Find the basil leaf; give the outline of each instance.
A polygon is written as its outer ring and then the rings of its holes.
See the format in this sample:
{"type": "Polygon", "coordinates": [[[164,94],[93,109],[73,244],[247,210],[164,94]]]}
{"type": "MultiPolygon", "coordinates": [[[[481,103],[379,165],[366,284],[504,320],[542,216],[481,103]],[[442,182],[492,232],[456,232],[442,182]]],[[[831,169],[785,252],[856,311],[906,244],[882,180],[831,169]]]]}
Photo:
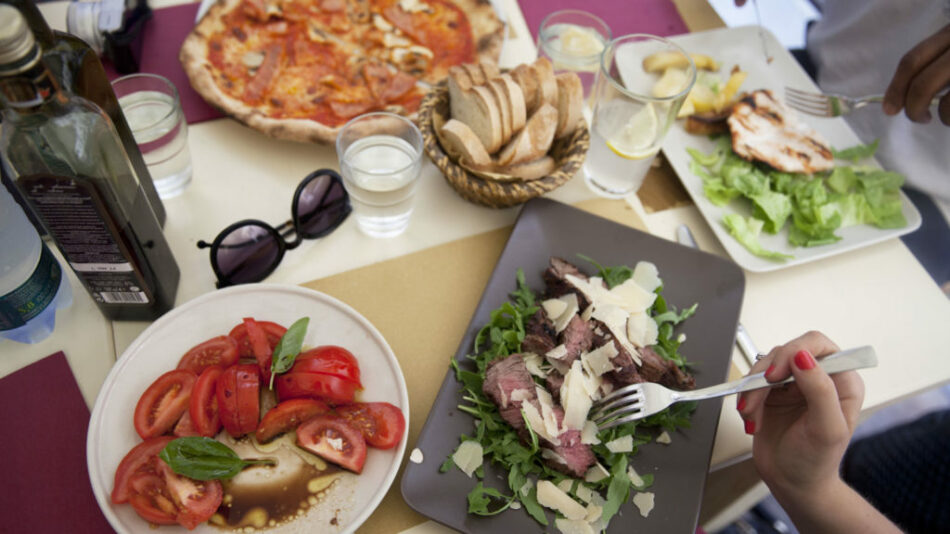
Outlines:
{"type": "Polygon", "coordinates": [[[236,475],[247,466],[265,464],[274,465],[274,461],[269,459],[257,460],[243,460],[235,452],[225,445],[213,439],[206,437],[185,437],[172,440],[159,454],[160,458],[168,464],[175,473],[197,480],[207,480],[231,478],[236,475]]]}
{"type": "Polygon", "coordinates": [[[269,387],[269,389],[273,389],[273,385],[274,375],[286,372],[292,367],[296,357],[301,351],[304,339],[309,322],[309,317],[304,317],[293,323],[287,330],[276,345],[273,351],[271,369],[272,372],[269,387]]]}

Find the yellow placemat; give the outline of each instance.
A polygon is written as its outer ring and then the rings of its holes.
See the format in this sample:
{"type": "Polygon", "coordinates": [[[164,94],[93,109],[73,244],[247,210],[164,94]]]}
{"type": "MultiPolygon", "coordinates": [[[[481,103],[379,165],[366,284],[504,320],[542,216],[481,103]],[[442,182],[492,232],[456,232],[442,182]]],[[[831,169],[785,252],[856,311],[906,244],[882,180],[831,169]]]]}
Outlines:
{"type": "MultiPolygon", "coordinates": [[[[356,309],[377,327],[393,349],[406,379],[410,404],[409,449],[413,447],[448,368],[449,362],[457,350],[469,322],[512,229],[507,227],[311,282],[302,285],[336,297],[356,309]]],[[[376,511],[360,529],[360,533],[396,533],[427,519],[408,508],[400,495],[399,484],[402,474],[401,469],[396,481],[376,511]]],[[[596,199],[579,203],[575,207],[644,231],[645,225],[625,201],[596,199]]]]}

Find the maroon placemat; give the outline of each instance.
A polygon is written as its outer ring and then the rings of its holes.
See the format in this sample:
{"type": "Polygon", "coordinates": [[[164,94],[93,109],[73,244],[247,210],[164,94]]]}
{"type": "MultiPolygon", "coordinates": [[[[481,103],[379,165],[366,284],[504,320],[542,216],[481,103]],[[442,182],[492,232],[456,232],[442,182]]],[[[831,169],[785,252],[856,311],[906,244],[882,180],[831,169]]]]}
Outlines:
{"type": "MultiPolygon", "coordinates": [[[[140,72],[159,74],[169,79],[178,89],[187,123],[191,124],[221,117],[221,113],[205,101],[192,87],[178,59],[179,50],[184,40],[195,24],[195,17],[200,4],[196,2],[153,10],[153,16],[145,25],[142,32],[142,42],[140,62],[140,72]]],[[[107,60],[102,61],[111,80],[118,77],[107,60]]]]}
{"type": "Polygon", "coordinates": [[[0,492],[0,532],[28,532],[37,534],[86,533],[100,533],[113,532],[95,501],[86,465],[86,435],[90,414],[63,352],[59,352],[0,379],[0,405],[3,411],[0,420],[4,436],[0,441],[0,456],[2,460],[3,488],[0,492]]]}
{"type": "Polygon", "coordinates": [[[688,32],[688,28],[680,16],[672,0],[618,0],[599,1],[569,0],[518,0],[525,19],[534,40],[537,41],[537,32],[544,18],[549,14],[562,9],[576,9],[586,11],[596,15],[606,22],[614,37],[632,33],[648,33],[661,36],[677,35],[688,32]]]}

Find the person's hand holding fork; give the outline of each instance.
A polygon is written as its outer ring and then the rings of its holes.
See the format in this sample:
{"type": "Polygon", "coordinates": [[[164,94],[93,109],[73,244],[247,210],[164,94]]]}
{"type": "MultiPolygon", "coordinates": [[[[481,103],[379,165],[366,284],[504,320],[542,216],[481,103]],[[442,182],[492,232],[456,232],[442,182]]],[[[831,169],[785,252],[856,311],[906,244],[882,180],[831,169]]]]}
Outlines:
{"type": "Polygon", "coordinates": [[[765,371],[768,382],[778,382],[794,374],[795,382],[776,388],[751,391],[740,395],[737,407],[746,424],[746,431],[754,435],[753,458],[756,469],[799,529],[804,532],[900,532],[897,528],[840,479],[838,468],[856,426],[864,394],[864,383],[855,371],[843,372],[830,376],[817,365],[814,357],[832,354],[840,349],[820,332],[810,332],[772,350],[752,367],[749,374],[765,371]]]}

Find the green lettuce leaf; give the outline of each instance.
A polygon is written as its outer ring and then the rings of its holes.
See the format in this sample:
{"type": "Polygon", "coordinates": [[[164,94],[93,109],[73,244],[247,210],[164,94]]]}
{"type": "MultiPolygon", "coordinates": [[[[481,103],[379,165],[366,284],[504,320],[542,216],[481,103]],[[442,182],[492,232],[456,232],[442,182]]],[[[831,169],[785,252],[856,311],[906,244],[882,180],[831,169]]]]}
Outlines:
{"type": "Polygon", "coordinates": [[[732,236],[736,238],[745,248],[755,255],[764,258],[775,261],[783,261],[793,257],[782,253],[765,249],[759,242],[759,237],[764,223],[758,219],[752,218],[747,218],[735,213],[724,215],[723,220],[724,224],[732,236]]]}
{"type": "Polygon", "coordinates": [[[832,152],[835,159],[844,160],[848,160],[856,163],[862,159],[871,158],[875,153],[879,145],[879,141],[877,139],[870,144],[866,145],[861,145],[861,144],[838,151],[832,148],[832,152]]]}

